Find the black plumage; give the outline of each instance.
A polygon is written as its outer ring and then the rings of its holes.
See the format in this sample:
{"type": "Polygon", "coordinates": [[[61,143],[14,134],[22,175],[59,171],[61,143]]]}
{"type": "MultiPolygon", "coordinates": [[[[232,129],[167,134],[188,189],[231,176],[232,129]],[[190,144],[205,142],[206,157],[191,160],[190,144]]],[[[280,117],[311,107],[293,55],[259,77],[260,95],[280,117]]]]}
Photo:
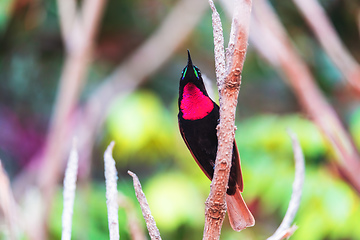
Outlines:
{"type": "MultiPolygon", "coordinates": [[[[181,135],[193,157],[207,177],[211,180],[213,177],[218,144],[217,132],[216,128],[219,122],[219,107],[209,96],[206,90],[200,71],[192,62],[189,51],[188,52],[188,64],[183,70],[180,82],[178,103],[179,107],[178,122],[181,135]]],[[[232,163],[228,184],[226,199],[230,224],[234,230],[239,231],[247,227],[255,225],[255,221],[251,213],[247,207],[242,197],[243,185],[242,175],[240,165],[240,159],[235,140],[233,144],[232,163]]]]}

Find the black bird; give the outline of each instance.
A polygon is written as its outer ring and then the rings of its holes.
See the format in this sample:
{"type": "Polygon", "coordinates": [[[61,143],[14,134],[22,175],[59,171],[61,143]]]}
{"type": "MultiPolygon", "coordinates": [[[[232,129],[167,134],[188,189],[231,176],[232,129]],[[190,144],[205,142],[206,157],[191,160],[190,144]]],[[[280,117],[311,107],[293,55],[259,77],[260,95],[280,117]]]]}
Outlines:
{"type": "MultiPolygon", "coordinates": [[[[205,174],[211,180],[213,177],[218,143],[216,126],[218,125],[219,117],[219,107],[208,95],[199,69],[193,64],[188,50],[188,61],[187,66],[183,69],[180,81],[178,105],[179,107],[178,121],[181,134],[184,141],[197,163],[205,174]]],[[[247,227],[253,226],[255,222],[254,218],[243,200],[241,193],[243,190],[243,183],[241,170],[239,153],[235,141],[234,142],[231,167],[226,198],[228,209],[229,220],[232,227],[235,231],[239,231],[247,227]]]]}

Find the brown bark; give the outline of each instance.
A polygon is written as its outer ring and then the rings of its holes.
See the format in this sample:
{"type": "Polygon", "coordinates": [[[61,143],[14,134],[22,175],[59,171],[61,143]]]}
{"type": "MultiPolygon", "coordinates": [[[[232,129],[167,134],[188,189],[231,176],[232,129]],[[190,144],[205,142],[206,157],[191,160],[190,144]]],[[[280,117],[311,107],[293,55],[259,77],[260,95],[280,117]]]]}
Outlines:
{"type": "MultiPolygon", "coordinates": [[[[234,43],[234,50],[227,53],[227,60],[229,67],[224,81],[218,77],[219,98],[220,106],[220,122],[217,128],[218,132],[218,146],[217,155],[215,163],[215,169],[209,196],[205,203],[205,223],[203,239],[219,239],[222,226],[226,211],[226,203],[225,198],[231,165],[232,152],[235,133],[235,114],[238,96],[241,83],[241,74],[245,58],[249,29],[250,16],[252,1],[250,0],[236,1],[236,12],[233,19],[232,26],[232,31],[229,44],[229,50],[234,43]]],[[[214,44],[218,44],[217,36],[214,36],[214,44]]],[[[215,51],[215,58],[217,58],[217,54],[215,51]]]]}

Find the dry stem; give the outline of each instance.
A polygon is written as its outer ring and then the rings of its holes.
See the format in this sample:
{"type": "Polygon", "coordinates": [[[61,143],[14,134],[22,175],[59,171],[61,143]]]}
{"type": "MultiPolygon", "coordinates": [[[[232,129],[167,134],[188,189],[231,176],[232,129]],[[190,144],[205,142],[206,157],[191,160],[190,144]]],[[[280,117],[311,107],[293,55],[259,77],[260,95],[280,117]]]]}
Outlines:
{"type": "Polygon", "coordinates": [[[72,220],[74,204],[75,196],[76,184],[78,168],[78,153],[76,147],[76,139],[73,140],[73,146],[69,158],[65,173],[64,182],[63,198],[63,202],[62,225],[62,235],[61,240],[70,240],[71,238],[72,220]]]}
{"type": "Polygon", "coordinates": [[[219,89],[223,84],[226,78],[225,59],[224,40],[221,20],[219,15],[212,0],[208,0],[213,13],[212,14],[213,29],[214,47],[215,64],[216,78],[218,79],[217,83],[219,89]]]}
{"type": "MultiPolygon", "coordinates": [[[[241,72],[243,67],[247,45],[252,0],[242,0],[236,2],[235,13],[233,18],[231,35],[228,49],[233,49],[230,45],[234,43],[234,51],[230,51],[227,55],[227,61],[229,65],[226,75],[225,82],[218,78],[219,97],[220,107],[220,123],[217,128],[218,142],[218,146],[217,155],[215,163],[215,169],[209,196],[206,201],[205,206],[205,222],[203,239],[219,239],[222,225],[225,216],[226,208],[225,196],[228,182],[231,165],[231,161],[233,145],[235,134],[235,113],[238,95],[240,89],[241,77],[241,72]]],[[[213,21],[214,33],[217,33],[221,29],[220,22],[216,17],[213,21]]],[[[215,52],[223,48],[215,46],[223,42],[218,40],[218,36],[214,36],[215,52]]],[[[212,3],[212,10],[217,11],[212,3]]],[[[217,73],[218,77],[222,75],[217,73]]],[[[213,16],[217,16],[216,12],[213,16]]],[[[222,60],[219,62],[226,62],[222,60]]]]}
{"type": "Polygon", "coordinates": [[[3,168],[1,160],[0,161],[0,209],[3,213],[6,222],[8,226],[9,234],[9,239],[14,240],[19,238],[19,232],[18,225],[19,221],[18,216],[18,212],[14,197],[12,193],[12,192],[9,179],[5,171],[3,168]]]}
{"type": "Polygon", "coordinates": [[[120,208],[123,208],[126,213],[127,217],[127,224],[131,237],[132,240],[145,240],[147,239],[140,222],[140,220],[137,216],[133,202],[126,196],[119,192],[118,195],[118,203],[120,208]]]}
{"type": "Polygon", "coordinates": [[[160,232],[159,231],[156,225],[156,223],[152,215],[151,214],[150,208],[146,199],[146,197],[142,190],[142,188],[139,180],[135,173],[128,171],[128,174],[133,178],[133,182],[136,195],[137,198],[141,208],[147,227],[150,237],[153,240],[161,240],[160,232]]]}
{"type": "Polygon", "coordinates": [[[112,155],[113,148],[115,143],[111,142],[106,150],[104,154],[104,158],[106,187],[106,197],[107,201],[106,201],[108,213],[108,221],[110,240],[119,240],[120,236],[119,235],[118,210],[118,201],[117,196],[118,198],[117,183],[117,171],[115,165],[115,161],[112,155]]]}
{"type": "Polygon", "coordinates": [[[284,218],[282,222],[278,228],[272,236],[266,240],[278,240],[287,238],[292,235],[292,234],[296,229],[295,225],[291,226],[299,207],[302,193],[302,189],[305,177],[305,162],[302,150],[300,145],[296,136],[292,131],[288,130],[288,132],[292,140],[293,148],[294,152],[295,166],[295,178],[293,184],[293,190],[292,194],[287,211],[284,218]]]}
{"type": "Polygon", "coordinates": [[[298,8],[311,28],[324,49],[331,59],[339,69],[345,78],[352,87],[360,94],[360,65],[356,61],[346,49],[333,27],[325,12],[317,0],[293,0],[295,4],[298,8]]]}

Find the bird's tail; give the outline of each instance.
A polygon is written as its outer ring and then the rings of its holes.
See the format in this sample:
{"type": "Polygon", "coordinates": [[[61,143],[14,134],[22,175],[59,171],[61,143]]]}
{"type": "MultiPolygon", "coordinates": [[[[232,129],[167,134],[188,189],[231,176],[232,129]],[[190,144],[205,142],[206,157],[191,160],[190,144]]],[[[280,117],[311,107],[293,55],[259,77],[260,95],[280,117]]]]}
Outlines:
{"type": "Polygon", "coordinates": [[[228,210],[228,214],[231,227],[236,231],[240,231],[248,227],[254,226],[255,222],[255,220],[248,208],[241,194],[240,189],[237,189],[234,195],[226,195],[227,206],[228,210]]]}

